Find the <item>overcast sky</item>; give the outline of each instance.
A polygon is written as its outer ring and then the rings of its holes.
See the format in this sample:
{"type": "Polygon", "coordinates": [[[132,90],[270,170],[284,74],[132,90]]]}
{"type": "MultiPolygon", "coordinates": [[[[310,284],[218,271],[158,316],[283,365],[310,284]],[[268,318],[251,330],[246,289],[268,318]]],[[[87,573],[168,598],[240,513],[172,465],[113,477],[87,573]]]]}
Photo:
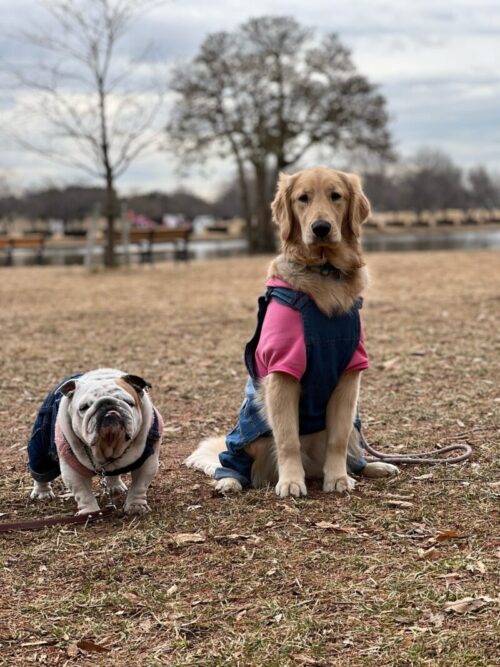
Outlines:
{"type": "MultiPolygon", "coordinates": [[[[493,0],[255,0],[245,3],[232,0],[171,0],[140,21],[120,47],[120,57],[135,56],[142,45],[152,40],[155,45],[151,58],[164,63],[193,57],[207,33],[222,29],[232,29],[248,18],[265,14],[292,15],[304,24],[322,31],[337,32],[344,44],[352,50],[354,62],[362,73],[378,85],[387,99],[392,131],[399,154],[409,155],[422,146],[436,147],[448,152],[457,163],[465,167],[481,164],[500,172],[500,2],[493,0]]],[[[171,190],[181,185],[205,195],[213,195],[232,174],[231,164],[214,163],[208,171],[179,175],[173,155],[164,154],[136,162],[118,183],[121,191],[154,189],[171,190]]],[[[50,179],[56,182],[76,181],[80,177],[12,146],[4,127],[15,115],[20,96],[11,90],[0,90],[0,130],[3,149],[0,153],[0,175],[5,174],[18,186],[32,186],[50,179]]],[[[35,0],[0,0],[0,58],[15,62],[28,61],[32,55],[27,47],[21,47],[7,38],[13,29],[33,23],[43,25],[45,16],[35,0]]]]}

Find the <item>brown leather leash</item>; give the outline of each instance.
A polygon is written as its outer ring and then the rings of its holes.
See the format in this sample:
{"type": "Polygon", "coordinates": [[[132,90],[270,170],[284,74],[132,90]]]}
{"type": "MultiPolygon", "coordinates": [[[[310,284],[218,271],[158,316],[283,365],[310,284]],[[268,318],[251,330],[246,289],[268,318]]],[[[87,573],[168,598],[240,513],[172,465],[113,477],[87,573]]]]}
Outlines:
{"type": "Polygon", "coordinates": [[[79,525],[85,525],[110,518],[115,514],[116,510],[115,506],[110,506],[96,512],[89,513],[73,516],[64,516],[64,515],[48,517],[43,519],[22,521],[17,522],[5,523],[0,524],[0,533],[18,531],[34,531],[43,529],[54,526],[79,525]]]}

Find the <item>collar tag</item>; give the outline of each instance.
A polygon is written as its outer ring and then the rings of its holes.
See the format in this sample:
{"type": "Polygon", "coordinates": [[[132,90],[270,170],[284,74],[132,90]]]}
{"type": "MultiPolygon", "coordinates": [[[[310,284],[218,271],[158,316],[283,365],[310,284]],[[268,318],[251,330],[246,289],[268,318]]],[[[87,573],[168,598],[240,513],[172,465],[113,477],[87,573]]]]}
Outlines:
{"type": "Polygon", "coordinates": [[[308,268],[313,271],[317,270],[321,276],[334,278],[336,280],[340,280],[342,276],[341,271],[330,263],[326,262],[325,264],[317,266],[312,266],[308,268]]]}

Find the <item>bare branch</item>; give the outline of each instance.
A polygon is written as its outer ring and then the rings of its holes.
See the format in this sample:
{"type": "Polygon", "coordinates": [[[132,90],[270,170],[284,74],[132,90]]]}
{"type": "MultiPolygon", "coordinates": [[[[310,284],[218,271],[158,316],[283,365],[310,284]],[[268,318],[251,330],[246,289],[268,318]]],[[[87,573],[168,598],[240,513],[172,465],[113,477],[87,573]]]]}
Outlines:
{"type": "Polygon", "coordinates": [[[106,210],[108,221],[108,261],[112,263],[113,225],[115,210],[115,182],[138,156],[157,148],[160,128],[155,126],[164,103],[165,93],[162,86],[158,86],[154,95],[148,95],[147,103],[123,90],[123,85],[133,70],[134,64],[119,71],[114,55],[117,43],[126,33],[137,16],[163,3],[149,0],[44,0],[44,4],[52,21],[51,28],[25,31],[17,37],[45,53],[44,62],[34,64],[32,68],[9,66],[8,71],[19,89],[33,93],[35,102],[26,100],[23,106],[25,111],[41,120],[46,128],[45,141],[33,140],[15,130],[11,133],[21,146],[62,165],[74,167],[96,178],[105,180],[107,201],[106,210]]]}

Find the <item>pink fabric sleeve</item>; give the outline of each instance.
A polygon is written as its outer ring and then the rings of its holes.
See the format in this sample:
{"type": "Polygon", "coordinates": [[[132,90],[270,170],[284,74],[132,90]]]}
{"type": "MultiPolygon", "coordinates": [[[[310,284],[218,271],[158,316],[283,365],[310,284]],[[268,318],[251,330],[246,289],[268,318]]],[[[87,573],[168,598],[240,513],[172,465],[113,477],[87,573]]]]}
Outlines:
{"type": "MultiPolygon", "coordinates": [[[[255,357],[256,370],[258,378],[262,378],[273,372],[285,372],[300,380],[305,372],[306,368],[306,350],[301,313],[272,300],[268,307],[255,357]]],[[[360,371],[369,368],[369,361],[365,346],[363,326],[361,321],[360,341],[346,369],[350,371],[360,371]]],[[[287,282],[279,278],[273,277],[265,283],[269,287],[281,287],[292,288],[287,282]]]]}
{"type": "Polygon", "coordinates": [[[300,381],[306,369],[306,349],[303,330],[302,317],[300,312],[271,300],[267,310],[255,356],[256,373],[258,377],[262,378],[273,372],[283,372],[291,375],[300,381]]]}
{"type": "Polygon", "coordinates": [[[357,347],[346,369],[348,371],[360,371],[369,368],[369,360],[368,355],[366,351],[364,334],[362,322],[361,321],[361,326],[360,339],[357,347]]]}

